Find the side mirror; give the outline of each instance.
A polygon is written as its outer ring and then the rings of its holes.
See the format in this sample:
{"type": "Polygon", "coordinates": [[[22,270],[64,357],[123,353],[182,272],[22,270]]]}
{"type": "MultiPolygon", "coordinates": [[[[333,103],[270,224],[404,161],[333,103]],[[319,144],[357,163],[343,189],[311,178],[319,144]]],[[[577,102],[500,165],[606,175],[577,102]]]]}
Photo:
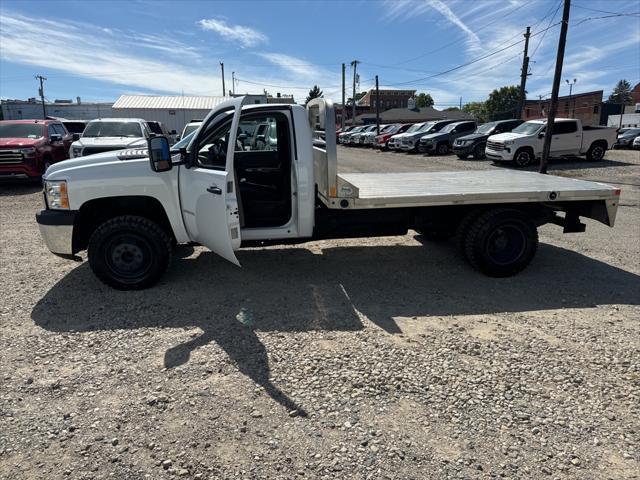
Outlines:
{"type": "Polygon", "coordinates": [[[76,141],[80,139],[80,134],[78,133],[73,133],[72,136],[73,141],[76,141]]]}
{"type": "Polygon", "coordinates": [[[57,142],[62,141],[62,135],[58,134],[52,134],[50,137],[50,141],[53,142],[57,142]]]}
{"type": "Polygon", "coordinates": [[[176,135],[176,133],[177,133],[175,129],[173,130],[171,130],[170,133],[172,135],[176,135]]]}
{"type": "Polygon", "coordinates": [[[242,141],[244,142],[248,137],[246,133],[242,133],[237,136],[238,140],[242,141]]]}
{"type": "Polygon", "coordinates": [[[538,138],[540,139],[544,138],[545,134],[545,133],[546,132],[542,131],[538,133],[538,138]]]}
{"type": "Polygon", "coordinates": [[[171,157],[168,139],[164,136],[153,136],[148,141],[148,151],[151,169],[155,172],[163,172],[171,170],[173,166],[171,161],[171,157]]]}

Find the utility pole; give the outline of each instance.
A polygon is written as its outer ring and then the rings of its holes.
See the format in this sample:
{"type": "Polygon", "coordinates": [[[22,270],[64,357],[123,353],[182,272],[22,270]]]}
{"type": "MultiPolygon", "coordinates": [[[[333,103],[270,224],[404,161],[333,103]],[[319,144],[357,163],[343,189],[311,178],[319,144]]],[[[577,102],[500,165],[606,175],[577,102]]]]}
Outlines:
{"type": "Polygon", "coordinates": [[[351,66],[353,67],[353,85],[352,108],[352,124],[356,125],[355,124],[356,110],[356,80],[357,76],[356,72],[357,68],[357,64],[360,63],[358,60],[355,60],[351,62],[351,66]]]}
{"type": "Polygon", "coordinates": [[[575,114],[575,105],[572,105],[571,101],[572,99],[572,88],[575,83],[576,83],[577,79],[575,77],[571,83],[568,79],[565,80],[568,85],[570,86],[569,101],[570,110],[569,115],[570,113],[570,118],[573,118],[575,114]]]}
{"type": "Polygon", "coordinates": [[[380,133],[380,107],[379,88],[378,77],[376,74],[375,78],[376,92],[376,126],[377,126],[376,130],[376,134],[379,135],[380,133]]]}
{"type": "Polygon", "coordinates": [[[344,63],[342,63],[342,110],[341,127],[343,130],[346,124],[346,115],[347,111],[345,101],[345,72],[346,68],[344,63]]]}
{"type": "Polygon", "coordinates": [[[528,74],[529,57],[528,56],[528,49],[530,33],[530,27],[528,26],[524,35],[525,39],[523,62],[522,66],[518,108],[517,118],[522,118],[522,112],[524,107],[525,99],[526,82],[528,74]]]}
{"type": "Polygon", "coordinates": [[[542,157],[540,163],[539,173],[547,174],[548,161],[552,136],[557,108],[559,88],[561,79],[567,32],[568,28],[571,0],[564,0],[563,16],[558,46],[555,71],[551,98],[547,120],[542,157]]]}
{"type": "Polygon", "coordinates": [[[43,119],[46,119],[46,109],[45,102],[43,85],[43,81],[47,80],[47,78],[41,75],[35,75],[35,78],[39,80],[40,84],[39,93],[39,95],[41,98],[43,117],[43,119]]]}
{"type": "Polygon", "coordinates": [[[232,93],[234,97],[235,95],[235,73],[236,72],[232,71],[232,93]]]}
{"type": "Polygon", "coordinates": [[[225,84],[224,67],[224,63],[222,62],[220,62],[222,78],[222,95],[225,96],[226,94],[225,84]]]}

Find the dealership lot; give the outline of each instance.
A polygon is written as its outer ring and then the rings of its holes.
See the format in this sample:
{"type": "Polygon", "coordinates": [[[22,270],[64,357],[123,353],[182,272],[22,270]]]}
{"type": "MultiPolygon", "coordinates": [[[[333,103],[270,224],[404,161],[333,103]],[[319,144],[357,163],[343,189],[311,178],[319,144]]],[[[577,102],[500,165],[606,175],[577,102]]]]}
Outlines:
{"type": "MultiPolygon", "coordinates": [[[[532,265],[517,277],[496,280],[482,276],[460,261],[453,245],[429,243],[416,235],[358,240],[337,240],[239,251],[241,270],[198,247],[180,247],[168,275],[152,290],[119,293],[99,283],[85,263],[68,262],[49,254],[39,236],[33,216],[43,203],[40,189],[34,185],[0,183],[0,278],[3,300],[0,310],[0,472],[2,478],[268,478],[633,478],[640,469],[640,325],[640,151],[614,150],[600,163],[570,160],[551,163],[552,174],[613,183],[623,189],[615,229],[588,220],[586,233],[563,235],[557,226],[541,228],[541,248],[532,265]]],[[[497,168],[487,161],[459,160],[454,156],[430,157],[339,147],[343,172],[430,171],[497,168]]]]}

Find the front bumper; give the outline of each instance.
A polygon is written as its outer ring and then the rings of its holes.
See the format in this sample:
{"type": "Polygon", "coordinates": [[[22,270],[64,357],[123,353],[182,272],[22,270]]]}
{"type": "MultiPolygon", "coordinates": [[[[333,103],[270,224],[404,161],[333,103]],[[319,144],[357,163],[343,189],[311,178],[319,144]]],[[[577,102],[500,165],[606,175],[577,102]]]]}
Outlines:
{"type": "Polygon", "coordinates": [[[75,253],[73,249],[73,231],[78,212],[74,211],[43,210],[36,214],[36,220],[38,224],[41,235],[48,249],[54,254],[65,257],[72,257],[75,253]]]}
{"type": "Polygon", "coordinates": [[[506,149],[498,152],[493,150],[485,149],[485,154],[486,158],[491,160],[498,161],[513,161],[513,153],[506,151],[506,149]]]}
{"type": "Polygon", "coordinates": [[[418,151],[421,153],[428,153],[435,152],[436,148],[436,144],[434,143],[419,143],[418,146],[418,151]]]}
{"type": "Polygon", "coordinates": [[[468,155],[472,154],[473,150],[473,145],[462,145],[454,144],[453,148],[452,149],[453,153],[457,155],[468,155]]]}
{"type": "Polygon", "coordinates": [[[23,161],[22,163],[0,164],[0,177],[15,178],[24,178],[35,179],[40,177],[44,173],[36,160],[29,159],[29,161],[23,161]]]}

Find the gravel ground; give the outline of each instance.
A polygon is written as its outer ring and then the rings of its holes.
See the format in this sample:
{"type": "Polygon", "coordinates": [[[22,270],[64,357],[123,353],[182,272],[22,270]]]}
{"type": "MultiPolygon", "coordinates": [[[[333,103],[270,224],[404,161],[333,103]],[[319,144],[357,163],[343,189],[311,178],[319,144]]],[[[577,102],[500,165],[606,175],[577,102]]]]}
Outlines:
{"type": "MultiPolygon", "coordinates": [[[[4,479],[162,479],[166,478],[239,479],[422,479],[477,478],[640,479],[640,152],[609,151],[604,162],[565,161],[552,164],[552,173],[619,184],[624,190],[615,229],[588,220],[587,233],[563,235],[554,225],[541,228],[541,247],[532,265],[517,277],[497,280],[481,276],[462,262],[450,245],[424,245],[413,232],[403,237],[315,242],[303,245],[242,250],[238,256],[244,267],[239,269],[200,248],[181,247],[169,273],[157,287],[143,292],[117,292],[99,283],[85,263],[68,262],[51,255],[41,242],[33,216],[41,205],[38,187],[0,183],[0,287],[0,477],[4,479]]],[[[400,171],[493,168],[488,162],[340,149],[344,171],[400,171]]]]}

